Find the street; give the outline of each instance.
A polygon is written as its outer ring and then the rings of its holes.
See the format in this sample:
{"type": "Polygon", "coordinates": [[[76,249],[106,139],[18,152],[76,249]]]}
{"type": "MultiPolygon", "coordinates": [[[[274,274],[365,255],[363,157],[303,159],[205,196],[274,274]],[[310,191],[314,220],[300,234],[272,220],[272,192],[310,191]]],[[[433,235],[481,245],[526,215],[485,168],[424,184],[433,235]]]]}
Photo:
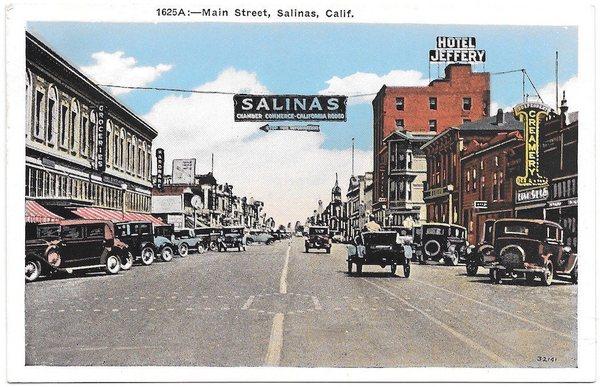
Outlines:
{"type": "Polygon", "coordinates": [[[493,286],[482,269],[476,277],[466,277],[464,265],[453,267],[431,264],[424,266],[413,263],[410,278],[389,275],[389,269],[366,265],[361,276],[346,274],[346,245],[334,244],[331,253],[305,252],[302,237],[269,245],[249,245],[246,252],[192,254],[184,258],[177,257],[170,263],[156,262],[148,267],[137,266],[113,276],[102,274],[82,274],[33,282],[26,285],[26,365],[96,365],[134,366],[149,365],[199,366],[382,367],[576,367],[577,316],[576,311],[577,285],[557,280],[551,287],[525,285],[524,281],[509,281],[493,286]]]}

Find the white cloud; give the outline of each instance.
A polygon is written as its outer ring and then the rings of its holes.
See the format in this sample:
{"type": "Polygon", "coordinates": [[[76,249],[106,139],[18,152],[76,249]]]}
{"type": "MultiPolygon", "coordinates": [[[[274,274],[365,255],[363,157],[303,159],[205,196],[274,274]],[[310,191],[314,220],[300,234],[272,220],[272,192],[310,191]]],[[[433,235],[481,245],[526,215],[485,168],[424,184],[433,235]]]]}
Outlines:
{"type": "MultiPolygon", "coordinates": [[[[165,149],[166,169],[168,174],[171,167],[171,160],[175,158],[197,158],[197,173],[207,173],[210,169],[211,152],[215,153],[215,176],[219,182],[233,184],[235,195],[251,197],[264,201],[267,214],[274,217],[278,223],[286,224],[297,220],[304,221],[316,207],[318,198],[328,203],[331,189],[335,181],[335,172],[339,173],[340,185],[345,193],[350,175],[351,149],[333,150],[323,148],[324,137],[323,133],[271,131],[266,134],[258,129],[263,123],[236,123],[233,119],[232,95],[200,94],[166,97],[155,104],[144,118],[160,133],[154,144],[165,149]]],[[[195,90],[220,90],[258,94],[270,92],[253,73],[231,68],[225,70],[213,81],[201,85],[195,90]]],[[[355,171],[362,173],[372,169],[372,151],[355,151],[355,171]]]]}
{"type": "MultiPolygon", "coordinates": [[[[377,93],[384,84],[388,86],[422,86],[426,85],[430,82],[422,76],[421,72],[413,70],[393,70],[382,76],[372,73],[358,72],[342,78],[335,76],[327,81],[328,86],[326,89],[319,91],[319,94],[329,94],[356,95],[372,93],[377,93]]],[[[375,95],[350,98],[348,104],[370,103],[373,99],[375,95]]]]}
{"type": "MultiPolygon", "coordinates": [[[[173,66],[169,64],[159,64],[155,66],[136,66],[137,60],[133,57],[126,57],[123,51],[118,51],[111,53],[102,51],[91,54],[96,63],[89,66],[83,66],[80,70],[99,84],[109,84],[140,87],[148,84],[154,81],[163,73],[169,71],[173,66]]],[[[116,95],[126,94],[132,89],[110,88],[111,94],[116,95]]]]}

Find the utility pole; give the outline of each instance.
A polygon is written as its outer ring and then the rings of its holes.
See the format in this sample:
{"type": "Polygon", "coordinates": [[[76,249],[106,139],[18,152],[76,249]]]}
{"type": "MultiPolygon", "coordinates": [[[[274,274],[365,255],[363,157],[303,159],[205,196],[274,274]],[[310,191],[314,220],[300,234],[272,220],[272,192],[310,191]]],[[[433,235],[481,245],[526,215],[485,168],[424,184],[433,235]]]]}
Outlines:
{"type": "Polygon", "coordinates": [[[211,153],[211,173],[214,177],[214,153],[211,153]]]}
{"type": "Polygon", "coordinates": [[[352,159],[351,168],[351,175],[353,178],[354,174],[354,155],[355,147],[354,145],[355,139],[353,136],[352,141],[352,159]]]}
{"type": "Polygon", "coordinates": [[[559,54],[557,50],[555,53],[555,95],[556,111],[558,114],[559,110],[559,84],[558,86],[559,79],[558,75],[559,65],[559,54]]]}

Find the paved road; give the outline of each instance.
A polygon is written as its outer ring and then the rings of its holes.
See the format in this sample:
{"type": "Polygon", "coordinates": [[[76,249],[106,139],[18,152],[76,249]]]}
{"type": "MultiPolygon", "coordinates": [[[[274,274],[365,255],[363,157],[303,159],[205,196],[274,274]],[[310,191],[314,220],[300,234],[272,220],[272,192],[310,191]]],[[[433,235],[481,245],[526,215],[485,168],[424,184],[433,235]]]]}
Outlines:
{"type": "Polygon", "coordinates": [[[410,278],[390,277],[388,270],[373,266],[365,267],[362,277],[346,275],[345,245],[334,245],[331,254],[303,252],[303,239],[295,238],[290,242],[278,242],[271,246],[249,246],[246,252],[196,254],[147,267],[136,266],[129,271],[115,276],[100,274],[47,280],[26,284],[26,364],[31,365],[178,365],[219,366],[388,367],[440,366],[461,367],[572,367],[576,365],[576,285],[558,281],[552,287],[528,286],[521,282],[491,285],[486,276],[467,277],[463,266],[413,265],[410,278]]]}

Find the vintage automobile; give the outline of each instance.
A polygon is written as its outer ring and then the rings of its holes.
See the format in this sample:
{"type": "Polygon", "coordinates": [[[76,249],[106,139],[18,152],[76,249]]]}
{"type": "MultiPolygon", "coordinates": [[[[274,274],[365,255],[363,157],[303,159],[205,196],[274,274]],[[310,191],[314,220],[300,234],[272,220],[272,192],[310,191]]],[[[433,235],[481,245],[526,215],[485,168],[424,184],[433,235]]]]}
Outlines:
{"type": "Polygon", "coordinates": [[[413,228],[398,226],[389,226],[384,228],[384,230],[393,231],[397,232],[398,236],[399,236],[401,241],[404,242],[408,242],[406,243],[412,244],[413,240],[413,228]]]}
{"type": "Polygon", "coordinates": [[[246,249],[244,240],[245,236],[245,228],[242,226],[229,226],[221,228],[221,235],[218,240],[218,252],[224,251],[225,252],[231,248],[236,248],[240,251],[245,251],[246,249]]]}
{"type": "Polygon", "coordinates": [[[349,248],[349,252],[347,261],[348,265],[348,273],[352,274],[352,265],[356,264],[356,273],[361,275],[363,265],[378,265],[382,267],[390,266],[391,275],[395,275],[398,264],[403,266],[403,274],[407,279],[410,275],[410,263],[412,256],[412,249],[409,243],[402,241],[396,231],[390,230],[385,231],[376,231],[364,232],[356,238],[354,245],[355,249],[349,248]]]}
{"type": "Polygon", "coordinates": [[[559,224],[545,220],[521,219],[498,219],[494,225],[493,243],[496,260],[488,266],[490,279],[494,283],[501,283],[504,277],[509,276],[515,278],[524,276],[527,281],[532,283],[536,277],[540,278],[543,284],[547,286],[551,285],[555,276],[564,276],[569,278],[572,283],[578,283],[578,269],[577,254],[573,252],[571,246],[566,246],[563,242],[563,229],[559,224]]]}
{"type": "Polygon", "coordinates": [[[493,242],[493,227],[496,221],[495,219],[488,219],[484,221],[482,239],[475,245],[469,245],[467,249],[466,259],[465,257],[466,271],[468,276],[476,276],[479,267],[483,267],[491,263],[495,260],[493,242]]]}
{"type": "Polygon", "coordinates": [[[417,238],[418,242],[417,249],[420,250],[419,259],[419,264],[425,264],[428,260],[443,261],[447,265],[456,265],[461,261],[465,259],[467,247],[466,236],[466,229],[462,226],[440,223],[423,224],[420,228],[420,238],[417,238]]]}
{"type": "Polygon", "coordinates": [[[251,229],[248,234],[246,238],[246,243],[249,244],[257,243],[258,244],[265,244],[270,245],[275,241],[275,237],[269,233],[265,231],[255,229],[251,229]]]}
{"type": "Polygon", "coordinates": [[[36,280],[42,275],[49,276],[58,272],[65,272],[70,273],[76,270],[90,270],[102,268],[109,274],[116,274],[126,262],[128,254],[127,245],[115,237],[114,223],[108,221],[84,220],[66,220],[62,222],[41,224],[37,226],[35,239],[28,239],[25,243],[25,280],[29,282],[36,280]]]}
{"type": "Polygon", "coordinates": [[[199,237],[202,236],[204,243],[203,241],[204,246],[204,250],[217,251],[218,249],[218,240],[221,235],[221,229],[214,227],[203,227],[194,229],[195,235],[199,237]]]}
{"type": "Polygon", "coordinates": [[[309,226],[307,234],[305,238],[305,252],[309,253],[309,249],[325,249],[326,253],[330,253],[331,245],[331,238],[328,226],[309,226]]]}
{"type": "Polygon", "coordinates": [[[197,251],[198,253],[202,253],[207,250],[208,244],[208,235],[197,235],[194,229],[185,229],[175,230],[173,234],[172,241],[176,247],[178,254],[182,257],[187,256],[191,250],[197,251]]]}
{"type": "Polygon", "coordinates": [[[131,222],[119,222],[115,223],[115,232],[117,237],[122,241],[128,245],[128,250],[133,258],[133,260],[140,259],[143,265],[149,265],[154,262],[156,255],[160,253],[157,247],[154,243],[154,235],[152,229],[152,222],[133,221],[131,222]]]}

